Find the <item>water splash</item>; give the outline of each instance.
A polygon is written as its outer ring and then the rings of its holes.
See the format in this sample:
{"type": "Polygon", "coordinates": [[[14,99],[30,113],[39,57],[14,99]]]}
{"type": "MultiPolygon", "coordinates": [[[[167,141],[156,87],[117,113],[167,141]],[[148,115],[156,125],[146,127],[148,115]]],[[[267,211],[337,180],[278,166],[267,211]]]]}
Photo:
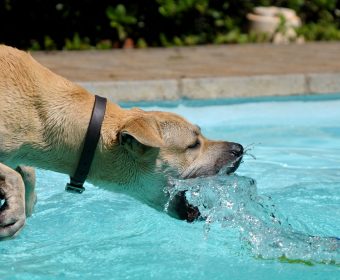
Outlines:
{"type": "Polygon", "coordinates": [[[178,192],[186,191],[186,198],[191,205],[198,207],[202,217],[205,221],[204,230],[207,237],[212,223],[218,223],[227,228],[232,228],[238,230],[241,242],[251,251],[254,256],[261,258],[270,259],[275,258],[283,261],[300,262],[307,264],[316,262],[340,264],[340,240],[335,237],[329,237],[313,236],[296,231],[292,227],[284,216],[278,212],[271,198],[257,193],[256,181],[250,178],[235,175],[227,176],[220,173],[218,176],[180,180],[173,180],[173,188],[169,191],[170,195],[169,202],[178,192]]]}
{"type": "Polygon", "coordinates": [[[255,160],[256,160],[255,154],[254,156],[252,153],[248,153],[253,150],[257,144],[261,144],[259,143],[251,143],[244,147],[244,151],[242,156],[248,156],[255,160]]]}

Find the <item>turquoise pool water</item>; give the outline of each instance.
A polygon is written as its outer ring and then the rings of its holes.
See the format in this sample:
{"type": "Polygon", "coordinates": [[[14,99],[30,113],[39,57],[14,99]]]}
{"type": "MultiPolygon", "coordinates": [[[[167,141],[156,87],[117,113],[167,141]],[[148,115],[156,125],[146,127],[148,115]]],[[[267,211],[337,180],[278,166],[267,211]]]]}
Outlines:
{"type": "Polygon", "coordinates": [[[188,199],[201,207],[208,220],[191,224],[176,220],[126,196],[105,191],[88,184],[87,189],[81,196],[65,193],[64,188],[68,176],[38,170],[38,202],[34,215],[29,219],[23,232],[15,239],[0,243],[0,279],[198,279],[340,279],[340,255],[339,242],[335,237],[340,237],[340,99],[308,99],[302,100],[260,101],[229,104],[221,101],[221,105],[187,102],[169,107],[145,106],[146,110],[164,110],[179,113],[201,126],[203,133],[211,138],[226,139],[248,145],[256,159],[246,156],[236,175],[229,177],[220,176],[184,182],[176,181],[177,188],[190,189],[188,199]]]}

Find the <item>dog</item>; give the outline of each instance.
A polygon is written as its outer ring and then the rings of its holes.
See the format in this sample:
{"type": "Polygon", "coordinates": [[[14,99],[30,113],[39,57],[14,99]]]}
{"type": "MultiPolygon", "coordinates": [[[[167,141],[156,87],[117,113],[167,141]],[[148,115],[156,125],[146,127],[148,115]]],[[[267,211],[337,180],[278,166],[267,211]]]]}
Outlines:
{"type": "MultiPolygon", "coordinates": [[[[75,172],[83,146],[93,107],[95,97],[80,86],[54,73],[37,62],[29,53],[4,45],[0,45],[0,197],[2,204],[0,211],[0,240],[16,236],[23,227],[27,216],[31,215],[36,201],[34,167],[71,175],[75,172]]],[[[214,175],[227,165],[226,172],[231,173],[238,169],[243,153],[243,147],[239,144],[231,142],[209,140],[202,135],[200,128],[176,114],[156,111],[147,112],[137,108],[126,110],[113,103],[107,102],[98,143],[87,179],[91,183],[113,191],[127,194],[161,211],[169,197],[163,190],[169,183],[169,177],[186,178],[214,175]]],[[[168,213],[176,218],[192,221],[199,216],[198,210],[187,203],[183,193],[172,200],[168,213]]]]}

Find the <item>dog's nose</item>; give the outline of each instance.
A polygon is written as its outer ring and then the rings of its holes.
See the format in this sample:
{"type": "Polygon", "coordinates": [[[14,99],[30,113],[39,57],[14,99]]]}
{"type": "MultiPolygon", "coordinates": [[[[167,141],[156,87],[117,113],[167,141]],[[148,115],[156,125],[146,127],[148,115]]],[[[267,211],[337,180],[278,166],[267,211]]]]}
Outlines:
{"type": "Polygon", "coordinates": [[[235,157],[239,157],[242,156],[244,151],[243,146],[237,143],[232,143],[230,151],[231,155],[232,153],[235,157]]]}

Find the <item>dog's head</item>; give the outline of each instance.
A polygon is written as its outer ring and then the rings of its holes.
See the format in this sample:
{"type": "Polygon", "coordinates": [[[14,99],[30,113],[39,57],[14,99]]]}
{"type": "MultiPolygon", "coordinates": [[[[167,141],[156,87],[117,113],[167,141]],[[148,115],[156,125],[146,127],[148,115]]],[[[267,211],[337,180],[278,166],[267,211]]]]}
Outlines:
{"type": "MultiPolygon", "coordinates": [[[[243,153],[243,148],[240,144],[224,141],[216,141],[210,140],[203,136],[200,129],[197,125],[192,124],[180,116],[172,113],[160,112],[145,112],[136,108],[130,119],[121,128],[118,135],[120,145],[139,163],[138,168],[150,178],[159,176],[164,177],[169,176],[182,179],[214,175],[222,171],[228,174],[234,172],[238,167],[241,161],[243,153]]],[[[182,192],[174,199],[172,208],[174,212],[174,215],[180,218],[191,220],[190,216],[197,216],[194,209],[185,201],[185,196],[182,192]]],[[[154,192],[154,188],[150,188],[150,192],[154,192]]],[[[158,187],[162,188],[165,186],[160,184],[158,187]]],[[[144,189],[143,192],[149,192],[144,189]]]]}
{"type": "Polygon", "coordinates": [[[155,156],[157,157],[157,163],[159,168],[169,170],[173,176],[186,179],[203,176],[208,176],[216,174],[223,168],[227,174],[234,172],[238,167],[242,158],[243,152],[243,148],[240,144],[224,141],[216,141],[210,140],[203,136],[200,129],[197,125],[192,124],[182,117],[173,113],[163,112],[145,112],[138,109],[138,114],[124,125],[120,131],[119,136],[120,144],[124,146],[141,161],[153,161],[155,156]]]}

